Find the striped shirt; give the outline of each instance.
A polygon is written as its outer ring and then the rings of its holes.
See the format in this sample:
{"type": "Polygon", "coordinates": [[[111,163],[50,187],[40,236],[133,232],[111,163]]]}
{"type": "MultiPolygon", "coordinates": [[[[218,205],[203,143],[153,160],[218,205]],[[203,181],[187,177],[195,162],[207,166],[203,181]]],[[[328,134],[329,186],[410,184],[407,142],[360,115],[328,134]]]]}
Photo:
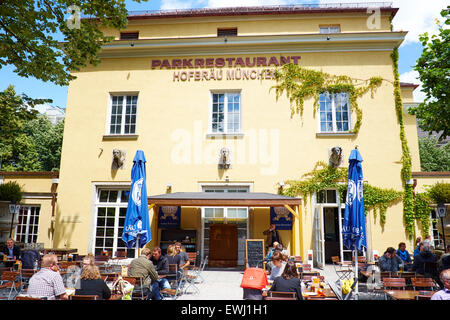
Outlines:
{"type": "Polygon", "coordinates": [[[444,289],[437,292],[431,297],[431,300],[450,300],[450,290],[446,288],[444,288],[444,289]]]}
{"type": "Polygon", "coordinates": [[[64,294],[66,292],[63,280],[59,272],[52,271],[48,268],[44,268],[35,274],[30,278],[27,292],[29,296],[46,297],[52,301],[58,296],[64,294]]]}

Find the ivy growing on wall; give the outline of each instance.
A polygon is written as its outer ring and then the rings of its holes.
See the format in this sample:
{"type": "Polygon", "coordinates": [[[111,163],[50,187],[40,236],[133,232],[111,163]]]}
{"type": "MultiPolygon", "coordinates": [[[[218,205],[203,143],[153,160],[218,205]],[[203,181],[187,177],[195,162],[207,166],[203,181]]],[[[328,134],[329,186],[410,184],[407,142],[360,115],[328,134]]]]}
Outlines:
{"type": "MultiPolygon", "coordinates": [[[[340,196],[342,202],[345,197],[347,188],[348,168],[337,168],[330,166],[322,161],[318,161],[312,171],[303,175],[301,180],[288,180],[284,182],[288,185],[284,188],[282,194],[293,197],[301,195],[306,202],[306,196],[311,196],[316,192],[327,189],[338,189],[340,196]]],[[[379,210],[380,216],[380,223],[384,225],[386,218],[386,211],[389,206],[402,199],[403,192],[390,189],[385,189],[373,186],[367,183],[363,183],[363,189],[365,210],[366,214],[369,210],[373,209],[375,213],[379,210]]]]}
{"type": "Polygon", "coordinates": [[[362,120],[362,111],[358,104],[357,99],[370,91],[372,98],[375,91],[381,84],[383,80],[381,77],[372,77],[366,80],[352,78],[346,75],[333,75],[320,71],[305,68],[291,63],[284,65],[275,71],[274,78],[278,83],[270,89],[275,89],[277,99],[285,92],[291,103],[291,117],[296,113],[303,115],[304,105],[305,99],[314,98],[314,114],[319,106],[319,95],[326,92],[330,94],[341,93],[346,92],[349,96],[350,107],[356,115],[356,120],[353,128],[351,132],[358,133],[362,120]]]}
{"type": "Polygon", "coordinates": [[[406,137],[403,119],[403,106],[401,98],[400,83],[399,76],[398,63],[399,53],[396,47],[391,55],[393,63],[394,81],[394,97],[396,113],[400,128],[400,137],[402,148],[402,162],[401,177],[403,181],[404,187],[403,208],[405,228],[408,234],[409,238],[413,237],[415,229],[414,198],[412,184],[407,184],[406,182],[411,179],[411,156],[406,137]]]}

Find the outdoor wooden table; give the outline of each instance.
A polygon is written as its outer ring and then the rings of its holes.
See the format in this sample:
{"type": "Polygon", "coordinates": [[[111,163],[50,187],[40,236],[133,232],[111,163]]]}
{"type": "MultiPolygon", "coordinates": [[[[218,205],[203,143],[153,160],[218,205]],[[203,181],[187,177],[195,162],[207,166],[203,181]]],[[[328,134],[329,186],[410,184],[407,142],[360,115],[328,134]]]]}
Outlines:
{"type": "Polygon", "coordinates": [[[77,253],[78,251],[78,249],[74,248],[46,248],[42,250],[44,254],[53,253],[62,259],[64,255],[67,255],[73,253],[77,253]]]}
{"type": "MultiPolygon", "coordinates": [[[[423,293],[426,291],[404,290],[385,290],[383,291],[396,300],[415,300],[417,295],[424,295],[423,293]]],[[[431,296],[435,293],[431,291],[430,291],[431,295],[431,296]]]]}
{"type": "Polygon", "coordinates": [[[314,295],[308,295],[308,292],[302,292],[303,297],[306,301],[307,300],[310,298],[336,298],[336,296],[332,290],[330,289],[332,288],[326,288],[322,289],[324,296],[318,295],[320,294],[314,295]]]}

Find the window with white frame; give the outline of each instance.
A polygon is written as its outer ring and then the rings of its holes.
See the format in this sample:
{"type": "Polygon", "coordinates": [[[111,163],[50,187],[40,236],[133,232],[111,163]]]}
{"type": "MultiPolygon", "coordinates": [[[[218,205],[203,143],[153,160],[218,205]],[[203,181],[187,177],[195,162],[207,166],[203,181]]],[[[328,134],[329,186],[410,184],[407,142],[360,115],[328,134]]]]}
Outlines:
{"type": "Polygon", "coordinates": [[[210,129],[212,133],[239,133],[241,130],[241,96],[239,92],[226,92],[218,93],[212,92],[211,95],[212,100],[211,111],[211,125],[210,129]]]}
{"type": "Polygon", "coordinates": [[[349,98],[348,93],[344,93],[330,94],[326,92],[320,94],[319,101],[319,108],[320,118],[319,131],[322,133],[330,133],[347,132],[351,130],[351,113],[349,103],[349,98]]]}
{"type": "Polygon", "coordinates": [[[340,26],[338,25],[323,25],[319,26],[319,32],[323,34],[338,33],[340,33],[340,26]]]}
{"type": "Polygon", "coordinates": [[[15,241],[23,243],[36,243],[37,241],[39,225],[40,211],[40,206],[21,206],[19,213],[18,219],[18,223],[15,230],[15,241]]]}
{"type": "Polygon", "coordinates": [[[127,250],[127,257],[134,257],[134,249],[127,249],[125,243],[122,239],[123,226],[124,226],[128,202],[129,189],[99,189],[97,193],[95,234],[94,249],[95,255],[99,255],[104,251],[108,251],[114,256],[118,250],[124,251],[127,250]]]}
{"type": "Polygon", "coordinates": [[[136,134],[137,109],[137,105],[138,95],[111,95],[111,105],[109,119],[109,134],[120,134],[124,135],[129,134],[136,134]]]}

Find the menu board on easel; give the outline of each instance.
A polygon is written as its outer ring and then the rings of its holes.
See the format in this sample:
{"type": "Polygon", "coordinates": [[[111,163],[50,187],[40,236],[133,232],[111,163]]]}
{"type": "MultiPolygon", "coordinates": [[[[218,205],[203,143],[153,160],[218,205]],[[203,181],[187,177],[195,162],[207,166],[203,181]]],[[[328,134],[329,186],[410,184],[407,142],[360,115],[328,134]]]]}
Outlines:
{"type": "Polygon", "coordinates": [[[262,262],[263,261],[265,257],[264,252],[264,239],[246,239],[245,253],[246,263],[246,267],[263,267],[262,262]]]}

